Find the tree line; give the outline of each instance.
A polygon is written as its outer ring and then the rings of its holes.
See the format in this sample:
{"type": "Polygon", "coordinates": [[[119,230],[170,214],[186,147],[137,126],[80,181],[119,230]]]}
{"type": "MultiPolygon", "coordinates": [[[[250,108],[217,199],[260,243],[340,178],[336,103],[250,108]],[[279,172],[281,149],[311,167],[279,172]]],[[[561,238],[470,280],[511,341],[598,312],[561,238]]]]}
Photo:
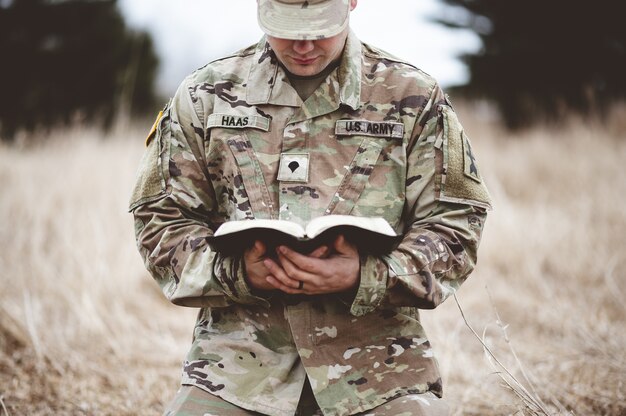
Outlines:
{"type": "Polygon", "coordinates": [[[0,136],[9,138],[18,129],[31,129],[71,122],[77,120],[96,122],[108,127],[120,109],[139,114],[154,107],[155,101],[154,85],[158,62],[151,37],[147,33],[130,30],[126,25],[115,0],[14,0],[0,2],[0,55],[2,59],[0,66],[0,136]]]}
{"type": "Polygon", "coordinates": [[[557,121],[573,111],[583,114],[602,115],[611,104],[626,99],[626,26],[623,22],[623,4],[616,0],[596,0],[592,2],[564,0],[443,0],[450,8],[437,21],[453,28],[470,29],[481,38],[484,47],[475,54],[468,54],[462,57],[469,67],[472,79],[461,90],[472,97],[482,97],[495,101],[507,126],[511,128],[522,128],[535,121],[557,121]]]}
{"type": "MultiPolygon", "coordinates": [[[[622,22],[620,2],[615,0],[597,0],[592,3],[566,0],[440,0],[449,7],[434,20],[451,28],[470,29],[481,38],[483,46],[479,52],[462,56],[471,74],[470,83],[457,89],[470,97],[486,98],[496,103],[508,128],[522,128],[538,121],[558,120],[573,111],[583,114],[603,114],[608,107],[626,97],[626,26],[622,22]]],[[[109,125],[120,111],[135,114],[154,111],[155,101],[154,86],[158,63],[151,37],[145,32],[130,30],[126,25],[115,0],[0,0],[0,137],[10,137],[17,129],[31,129],[81,120],[109,125]]]]}

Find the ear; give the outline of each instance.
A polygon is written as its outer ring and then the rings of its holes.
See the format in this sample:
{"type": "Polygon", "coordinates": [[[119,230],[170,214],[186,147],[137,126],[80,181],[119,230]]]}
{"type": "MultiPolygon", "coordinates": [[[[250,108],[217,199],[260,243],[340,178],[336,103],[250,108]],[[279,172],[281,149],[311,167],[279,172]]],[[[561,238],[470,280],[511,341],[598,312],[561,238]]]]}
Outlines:
{"type": "Polygon", "coordinates": [[[351,11],[355,9],[357,5],[358,1],[359,0],[351,0],[350,3],[350,9],[351,11]]]}

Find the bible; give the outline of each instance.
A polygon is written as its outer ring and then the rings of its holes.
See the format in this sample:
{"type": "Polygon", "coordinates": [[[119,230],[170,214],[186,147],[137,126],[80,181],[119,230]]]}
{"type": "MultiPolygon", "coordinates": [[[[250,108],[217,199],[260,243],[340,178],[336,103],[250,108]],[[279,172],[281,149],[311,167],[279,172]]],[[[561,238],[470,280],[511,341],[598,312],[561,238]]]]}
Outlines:
{"type": "Polygon", "coordinates": [[[256,219],[225,222],[217,229],[213,236],[208,237],[208,242],[213,249],[224,254],[232,254],[239,253],[253,245],[256,240],[263,242],[269,250],[280,245],[284,245],[302,253],[309,253],[322,245],[327,245],[331,246],[338,235],[343,234],[347,240],[357,246],[360,253],[369,254],[383,254],[392,250],[395,244],[400,238],[386,220],[380,217],[360,217],[345,215],[328,215],[315,218],[309,222],[303,227],[296,223],[284,220],[256,219]]]}

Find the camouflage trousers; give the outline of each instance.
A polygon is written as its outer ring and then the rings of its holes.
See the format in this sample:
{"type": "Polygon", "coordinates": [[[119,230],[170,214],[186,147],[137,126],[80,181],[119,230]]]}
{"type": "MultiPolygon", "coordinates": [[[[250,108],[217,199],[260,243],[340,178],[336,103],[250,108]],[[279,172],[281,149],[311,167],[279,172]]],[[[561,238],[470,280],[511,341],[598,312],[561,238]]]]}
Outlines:
{"type": "MultiPolygon", "coordinates": [[[[246,410],[193,386],[182,386],[171,403],[164,412],[163,416],[263,416],[263,414],[246,410]]],[[[449,416],[449,410],[445,401],[430,393],[403,396],[386,403],[378,407],[359,414],[361,416],[449,416]]],[[[324,416],[315,400],[309,384],[306,382],[295,416],[324,416]]]]}

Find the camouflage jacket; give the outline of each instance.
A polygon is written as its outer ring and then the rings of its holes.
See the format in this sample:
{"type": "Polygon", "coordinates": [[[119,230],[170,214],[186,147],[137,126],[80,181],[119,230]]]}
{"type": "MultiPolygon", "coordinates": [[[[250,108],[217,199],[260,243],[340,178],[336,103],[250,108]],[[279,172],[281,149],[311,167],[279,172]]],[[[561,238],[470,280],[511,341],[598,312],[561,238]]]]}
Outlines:
{"type": "Polygon", "coordinates": [[[350,33],[340,65],[303,104],[265,41],[209,64],[187,77],[158,120],[142,161],[131,201],[139,252],[167,298],[177,305],[201,308],[195,328],[192,347],[183,366],[183,384],[194,385],[246,409],[274,415],[293,415],[306,376],[324,415],[345,415],[365,411],[402,395],[430,391],[442,395],[442,385],[431,347],[419,320],[418,308],[434,308],[457,289],[474,267],[482,228],[490,202],[467,138],[453,110],[436,81],[418,69],[364,43],[350,33]],[[228,256],[212,251],[206,240],[224,221],[254,218],[279,218],[304,223],[311,218],[329,214],[384,217],[404,239],[388,256],[361,256],[360,284],[356,293],[313,297],[294,297],[256,293],[247,285],[241,256],[228,256]],[[284,165],[294,158],[303,162],[308,172],[291,177],[284,165]]]}

